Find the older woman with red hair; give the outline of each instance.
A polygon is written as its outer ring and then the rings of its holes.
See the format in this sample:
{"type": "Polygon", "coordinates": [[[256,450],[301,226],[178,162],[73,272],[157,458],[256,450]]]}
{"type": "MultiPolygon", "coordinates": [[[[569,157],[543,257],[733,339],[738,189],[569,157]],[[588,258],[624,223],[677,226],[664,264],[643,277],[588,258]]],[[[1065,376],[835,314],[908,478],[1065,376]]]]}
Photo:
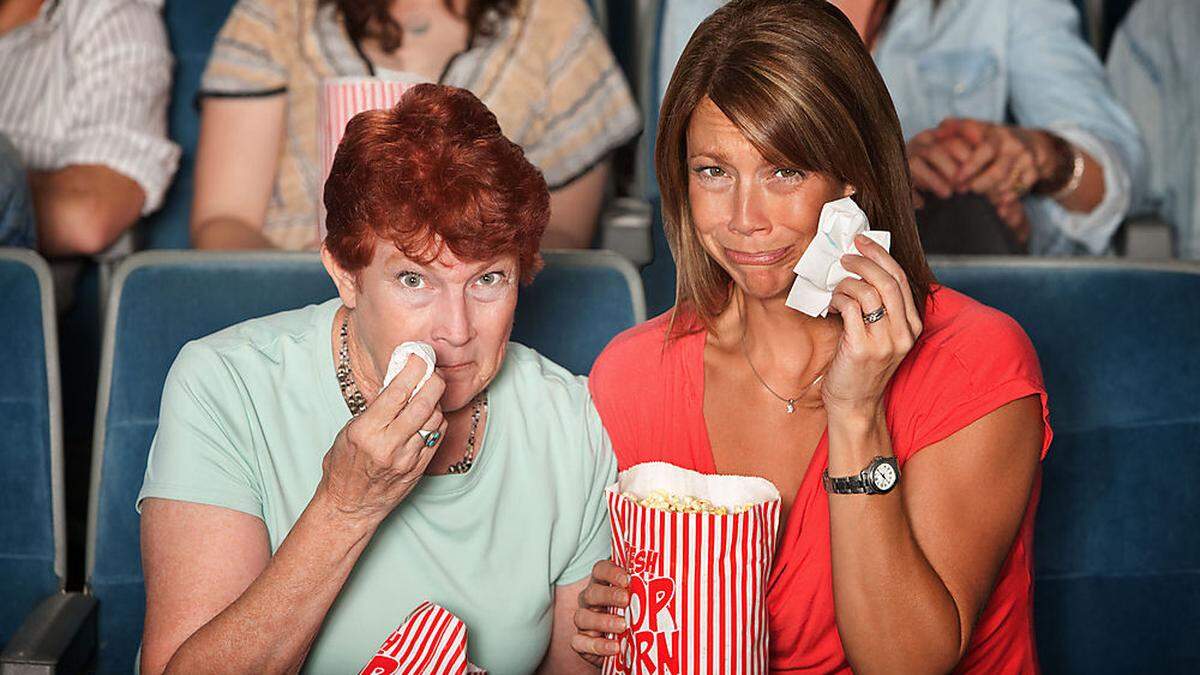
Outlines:
{"type": "Polygon", "coordinates": [[[179,354],[165,385],[160,420],[139,499],[147,606],[140,672],[357,672],[413,607],[428,599],[458,615],[469,630],[469,658],[493,674],[590,670],[570,649],[571,616],[592,565],[609,554],[609,532],[601,495],[615,472],[615,459],[583,381],[526,347],[508,342],[520,284],[530,281],[539,268],[538,243],[549,217],[547,184],[480,101],[465,90],[422,84],[409,91],[393,110],[363,112],[349,123],[325,189],[328,230],[321,255],[340,297],[319,305],[249,321],[189,344],[179,354]],[[436,352],[436,370],[423,385],[426,364],[413,357],[390,384],[383,383],[394,348],[407,341],[424,341],[436,352]]]}

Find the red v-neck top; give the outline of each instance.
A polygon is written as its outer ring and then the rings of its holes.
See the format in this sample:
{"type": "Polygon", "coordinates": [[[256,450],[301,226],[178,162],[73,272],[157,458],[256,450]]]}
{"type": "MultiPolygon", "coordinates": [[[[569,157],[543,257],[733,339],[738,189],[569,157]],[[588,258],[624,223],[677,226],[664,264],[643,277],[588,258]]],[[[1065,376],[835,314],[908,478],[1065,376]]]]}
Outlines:
{"type": "MultiPolygon", "coordinates": [[[[923,448],[941,440],[1009,402],[1037,393],[1041,398],[1045,423],[1042,458],[1051,441],[1045,390],[1036,353],[1020,326],[1006,315],[950,289],[936,287],[928,302],[923,334],[894,377],[887,396],[887,423],[900,466],[923,448]]],[[[705,332],[699,331],[665,344],[667,314],[622,333],[602,353],[591,372],[590,389],[622,470],[645,461],[665,461],[705,473],[717,472],[703,415],[705,332]]],[[[768,588],[772,673],[850,673],[835,623],[828,500],[819,478],[828,464],[828,441],[823,435],[799,489],[776,554],[768,588]]],[[[1032,566],[1033,520],[1039,492],[1035,489],[1015,542],[1003,566],[993,594],[975,628],[969,650],[956,672],[981,673],[1022,673],[1038,671],[1032,621],[1032,566]]]]}

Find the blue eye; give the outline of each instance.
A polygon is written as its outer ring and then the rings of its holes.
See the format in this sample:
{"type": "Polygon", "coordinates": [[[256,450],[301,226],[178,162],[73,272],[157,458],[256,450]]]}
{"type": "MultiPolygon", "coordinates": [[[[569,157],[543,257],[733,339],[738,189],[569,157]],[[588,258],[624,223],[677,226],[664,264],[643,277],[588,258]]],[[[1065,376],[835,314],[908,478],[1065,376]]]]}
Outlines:
{"type": "Polygon", "coordinates": [[[424,280],[422,276],[416,272],[406,271],[398,274],[397,278],[401,285],[406,288],[417,289],[424,287],[424,280]]]}
{"type": "Polygon", "coordinates": [[[480,276],[477,282],[478,283],[483,286],[494,286],[500,284],[506,277],[505,273],[498,271],[492,271],[480,276]]]}

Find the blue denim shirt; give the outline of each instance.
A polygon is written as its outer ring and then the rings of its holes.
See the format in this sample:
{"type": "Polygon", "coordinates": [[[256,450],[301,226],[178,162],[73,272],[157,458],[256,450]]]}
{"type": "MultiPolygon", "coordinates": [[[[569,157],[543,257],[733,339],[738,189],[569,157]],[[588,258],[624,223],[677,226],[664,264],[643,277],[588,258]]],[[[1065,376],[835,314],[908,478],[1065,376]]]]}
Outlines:
{"type": "Polygon", "coordinates": [[[1115,37],[1108,58],[1108,72],[1118,99],[1125,103],[1142,132],[1147,148],[1146,170],[1135,182],[1133,211],[1140,213],[1155,212],[1171,223],[1174,231],[1175,254],[1184,259],[1200,260],[1200,3],[1195,0],[1141,0],[1131,10],[1115,37]]]}
{"type": "MultiPolygon", "coordinates": [[[[957,116],[1051,130],[1094,157],[1105,171],[1105,198],[1089,213],[1072,213],[1046,197],[1029,196],[1023,201],[1032,226],[1030,250],[1042,254],[1104,253],[1110,240],[1129,208],[1132,176],[1139,170],[1143,152],[1137,128],[1110,91],[1102,65],[1091,47],[1080,37],[1078,9],[1068,0],[942,0],[935,9],[933,0],[900,0],[874,52],[875,61],[890,90],[906,139],[937,125],[946,117],[957,116]]],[[[712,0],[666,0],[660,61],[660,88],[665,88],[671,70],[692,31],[719,2],[712,0]]]]}

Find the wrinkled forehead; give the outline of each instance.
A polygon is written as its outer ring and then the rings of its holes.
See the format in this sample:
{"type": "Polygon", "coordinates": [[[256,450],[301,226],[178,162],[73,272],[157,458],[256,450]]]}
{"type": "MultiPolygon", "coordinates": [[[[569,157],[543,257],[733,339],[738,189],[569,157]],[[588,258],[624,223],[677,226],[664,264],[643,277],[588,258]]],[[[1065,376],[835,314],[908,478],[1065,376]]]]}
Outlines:
{"type": "Polygon", "coordinates": [[[459,257],[440,237],[435,237],[430,243],[418,250],[404,250],[391,241],[381,240],[376,243],[375,254],[371,265],[380,265],[386,272],[397,273],[405,271],[418,271],[448,282],[465,282],[482,273],[498,269],[514,274],[517,263],[516,254],[508,253],[484,259],[471,259],[459,257]]]}

